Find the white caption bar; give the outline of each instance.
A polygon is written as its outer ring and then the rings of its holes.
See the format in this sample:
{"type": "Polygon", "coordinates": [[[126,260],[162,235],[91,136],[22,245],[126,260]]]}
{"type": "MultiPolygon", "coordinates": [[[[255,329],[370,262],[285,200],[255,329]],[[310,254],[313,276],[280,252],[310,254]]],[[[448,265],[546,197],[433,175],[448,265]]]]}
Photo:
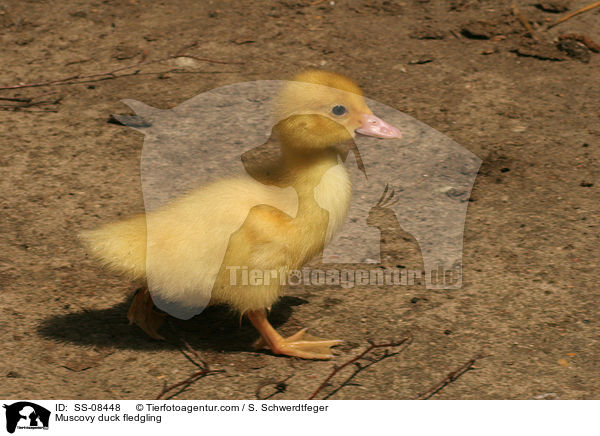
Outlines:
{"type": "Polygon", "coordinates": [[[110,432],[165,436],[165,434],[184,435],[215,431],[259,434],[295,435],[344,433],[349,434],[367,434],[380,432],[411,435],[431,434],[450,435],[533,435],[600,434],[597,421],[598,401],[313,401],[211,401],[207,400],[179,401],[128,400],[124,401],[89,401],[3,400],[4,413],[0,413],[0,434],[31,435],[66,435],[105,436],[110,432]]]}

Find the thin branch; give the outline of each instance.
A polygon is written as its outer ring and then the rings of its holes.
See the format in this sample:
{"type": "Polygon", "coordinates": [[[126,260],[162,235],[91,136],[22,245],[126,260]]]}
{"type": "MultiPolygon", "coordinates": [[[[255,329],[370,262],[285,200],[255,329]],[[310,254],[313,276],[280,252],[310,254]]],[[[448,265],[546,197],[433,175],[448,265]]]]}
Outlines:
{"type": "Polygon", "coordinates": [[[284,393],[287,389],[288,384],[287,381],[295,375],[293,374],[280,381],[272,380],[268,380],[260,384],[255,391],[255,395],[258,400],[267,400],[280,393],[284,393]],[[270,394],[266,396],[262,397],[261,391],[268,386],[274,386],[274,391],[270,394]]]}
{"type": "MultiPolygon", "coordinates": [[[[222,370],[213,370],[201,355],[181,336],[177,335],[180,341],[186,350],[194,356],[197,360],[191,358],[181,349],[182,354],[187,358],[195,365],[201,369],[194,372],[184,380],[170,385],[165,384],[159,394],[157,395],[156,400],[162,399],[166,394],[176,389],[181,388],[176,392],[172,393],[167,399],[172,398],[182,392],[197,380],[205,376],[217,373],[222,373],[226,371],[222,370]]],[[[174,333],[177,334],[176,330],[170,321],[169,324],[174,333]]]]}
{"type": "Polygon", "coordinates": [[[146,62],[146,54],[144,53],[139,61],[134,64],[118,68],[108,71],[84,75],[79,74],[49,81],[32,83],[23,83],[15,85],[0,87],[0,90],[18,89],[25,88],[46,86],[58,84],[67,84],[78,79],[87,79],[106,76],[115,76],[115,73],[134,68],[140,65],[154,63],[166,60],[167,59],[162,59],[146,62]]]}
{"type": "Polygon", "coordinates": [[[40,109],[20,108],[18,107],[16,108],[12,106],[6,105],[4,106],[0,106],[0,110],[10,111],[9,110],[15,111],[20,110],[24,112],[29,112],[27,113],[36,112],[58,113],[57,112],[59,111],[56,109],[40,109]]]}
{"type": "Polygon", "coordinates": [[[199,61],[222,64],[242,64],[239,62],[225,61],[202,57],[181,53],[174,54],[166,57],[153,60],[146,60],[148,53],[143,53],[141,59],[136,63],[106,71],[84,75],[79,74],[58,79],[47,81],[31,83],[22,83],[17,85],[13,85],[0,87],[0,90],[6,90],[57,85],[61,85],[83,83],[87,79],[98,79],[96,80],[111,79],[127,75],[135,75],[139,70],[135,72],[122,75],[116,75],[120,72],[133,69],[137,67],[149,65],[158,63],[182,57],[187,57],[199,61]]]}
{"type": "Polygon", "coordinates": [[[193,373],[185,379],[181,381],[171,385],[165,385],[161,391],[155,399],[158,400],[162,399],[164,395],[179,387],[183,387],[183,389],[176,393],[172,395],[167,399],[169,399],[176,395],[192,384],[199,379],[207,375],[218,373],[222,373],[226,371],[222,370],[214,370],[204,369],[193,373]]]}
{"type": "Polygon", "coordinates": [[[192,362],[198,366],[205,367],[203,368],[208,368],[208,364],[200,354],[189,345],[189,343],[182,338],[180,338],[186,348],[197,360],[197,361],[192,362]]]}
{"type": "Polygon", "coordinates": [[[195,361],[188,356],[181,350],[182,354],[183,354],[193,363],[197,366],[207,370],[209,367],[208,363],[204,359],[181,335],[179,335],[175,327],[169,318],[168,323],[170,328],[173,332],[178,338],[180,342],[184,345],[185,349],[195,357],[197,361],[195,361]]]}
{"type": "Polygon", "coordinates": [[[549,29],[577,15],[588,11],[599,6],[600,6],[600,1],[596,1],[596,2],[569,13],[558,19],[553,23],[552,23],[548,26],[548,30],[549,29]]]}
{"type": "Polygon", "coordinates": [[[56,101],[41,101],[39,102],[33,102],[24,104],[8,105],[0,105],[0,108],[8,110],[15,110],[24,109],[36,106],[39,106],[55,104],[59,103],[56,101]]]}
{"type": "Polygon", "coordinates": [[[439,392],[448,385],[452,383],[465,373],[471,370],[476,361],[485,357],[486,357],[483,353],[479,353],[474,357],[454,371],[450,372],[444,379],[427,390],[419,394],[412,399],[421,400],[425,400],[430,398],[439,392]]]}
{"type": "Polygon", "coordinates": [[[516,4],[517,3],[513,3],[511,7],[511,11],[514,16],[517,17],[532,39],[536,40],[538,39],[536,34],[528,19],[522,11],[520,11],[516,4]]]}
{"type": "MultiPolygon", "coordinates": [[[[392,342],[380,344],[376,344],[370,341],[369,340],[370,346],[357,356],[351,359],[340,366],[339,367],[335,367],[329,375],[320,385],[313,393],[308,399],[313,399],[327,386],[329,381],[338,373],[343,369],[348,366],[356,363],[366,355],[375,349],[382,348],[386,348],[399,346],[407,342],[410,343],[412,337],[407,337],[399,341],[392,342]]],[[[389,353],[383,357],[389,357],[389,353]]],[[[351,379],[355,374],[350,377],[351,379]]],[[[348,379],[345,383],[350,380],[348,379]]]]}
{"type": "MultiPolygon", "coordinates": [[[[60,97],[54,100],[43,100],[35,101],[41,97],[49,95],[56,94],[56,92],[47,92],[28,98],[8,98],[0,97],[0,100],[16,102],[18,104],[14,104],[0,105],[0,110],[10,110],[14,111],[34,107],[38,107],[46,105],[58,105],[62,99],[60,97]]],[[[43,110],[48,111],[57,112],[53,108],[52,110],[43,110]]]]}
{"type": "Polygon", "coordinates": [[[383,354],[377,357],[373,358],[367,357],[363,357],[370,362],[367,364],[363,364],[359,362],[353,362],[356,368],[352,374],[351,374],[341,383],[334,389],[324,396],[322,399],[326,400],[330,398],[346,386],[355,385],[359,385],[351,382],[358,374],[367,369],[373,365],[382,361],[388,358],[398,355],[404,349],[401,349],[393,353],[389,353],[386,349],[383,354]]]}
{"type": "Polygon", "coordinates": [[[6,101],[19,102],[23,102],[27,103],[31,101],[33,99],[29,98],[16,98],[4,97],[0,97],[0,100],[6,101]]]}

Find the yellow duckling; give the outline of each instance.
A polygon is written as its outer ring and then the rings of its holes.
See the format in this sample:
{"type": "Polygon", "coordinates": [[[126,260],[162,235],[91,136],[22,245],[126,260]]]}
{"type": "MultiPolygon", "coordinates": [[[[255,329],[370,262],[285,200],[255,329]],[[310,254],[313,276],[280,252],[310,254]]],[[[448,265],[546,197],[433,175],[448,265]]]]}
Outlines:
{"type": "MultiPolygon", "coordinates": [[[[285,339],[269,323],[266,310],[281,296],[288,273],[297,270],[320,253],[343,223],[351,200],[351,182],[343,164],[338,162],[338,156],[344,156],[343,146],[353,139],[356,133],[384,138],[400,138],[400,132],[374,115],[366,105],[359,87],[348,78],[331,72],[309,70],[299,74],[284,85],[277,99],[276,110],[277,120],[269,142],[280,149],[279,162],[267,168],[245,166],[249,175],[219,181],[197,189],[157,210],[82,233],[82,238],[91,254],[112,270],[126,274],[133,278],[146,280],[156,301],[190,308],[192,313],[199,313],[206,304],[225,303],[249,319],[262,336],[261,345],[270,348],[273,353],[312,359],[332,358],[331,348],[342,341],[310,337],[305,329],[285,339]],[[250,283],[242,275],[254,269],[266,273],[265,277],[250,283]]],[[[162,338],[157,332],[163,317],[154,311],[150,293],[145,289],[136,294],[128,313],[128,318],[153,338],[162,338]]]]}

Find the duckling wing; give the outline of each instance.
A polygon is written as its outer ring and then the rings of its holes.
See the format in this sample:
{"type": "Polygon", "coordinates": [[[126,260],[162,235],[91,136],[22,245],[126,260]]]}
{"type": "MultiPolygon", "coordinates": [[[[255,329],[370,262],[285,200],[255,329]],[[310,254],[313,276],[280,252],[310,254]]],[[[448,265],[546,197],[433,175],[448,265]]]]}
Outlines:
{"type": "Polygon", "coordinates": [[[293,241],[294,228],[292,216],[275,207],[265,204],[253,206],[242,226],[232,234],[212,292],[212,301],[228,304],[241,313],[270,307],[279,297],[288,269],[293,265],[296,245],[293,241]]]}
{"type": "Polygon", "coordinates": [[[268,246],[271,235],[265,232],[273,222],[272,217],[277,216],[284,222],[297,214],[297,193],[292,187],[284,189],[263,184],[249,177],[219,181],[193,192],[162,209],[147,214],[147,229],[146,278],[156,304],[173,315],[188,318],[202,311],[211,299],[211,292],[226,257],[230,256],[229,264],[249,260],[243,265],[260,265],[264,258],[261,252],[272,253],[268,246]],[[172,313],[174,307],[187,308],[184,312],[172,313]],[[257,212],[265,208],[272,210],[269,214],[257,212]]]}
{"type": "Polygon", "coordinates": [[[273,209],[272,216],[288,217],[283,220],[296,216],[298,208],[297,192],[292,188],[282,188],[263,184],[248,176],[220,181],[198,189],[157,210],[120,221],[107,224],[95,230],[82,232],[80,236],[89,253],[111,270],[125,274],[135,279],[145,279],[157,306],[173,315],[186,319],[202,311],[211,299],[211,292],[229,246],[236,247],[253,247],[251,264],[261,265],[264,259],[260,247],[267,253],[274,253],[268,246],[268,234],[259,235],[261,227],[265,231],[269,226],[252,224],[250,233],[238,232],[246,222],[255,223],[256,219],[265,223],[272,223],[265,214],[256,215],[261,206],[273,209]],[[252,245],[241,237],[248,238],[253,235],[259,239],[252,239],[252,245]],[[239,235],[231,245],[230,240],[237,231],[239,235]]]}

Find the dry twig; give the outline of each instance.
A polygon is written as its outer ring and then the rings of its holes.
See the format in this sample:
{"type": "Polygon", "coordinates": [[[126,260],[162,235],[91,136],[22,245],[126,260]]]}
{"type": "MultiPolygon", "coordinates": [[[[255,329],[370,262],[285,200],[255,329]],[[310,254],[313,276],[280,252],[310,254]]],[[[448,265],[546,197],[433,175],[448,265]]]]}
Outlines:
{"type": "Polygon", "coordinates": [[[47,86],[54,85],[65,85],[83,83],[91,81],[87,79],[99,80],[112,79],[137,74],[141,70],[137,70],[132,73],[117,75],[117,73],[139,67],[158,63],[178,58],[185,57],[199,61],[223,64],[240,64],[240,62],[235,62],[219,60],[180,53],[153,60],[146,60],[148,53],[144,53],[139,61],[133,64],[106,71],[84,75],[79,74],[58,79],[48,81],[29,83],[23,83],[15,85],[5,86],[0,87],[0,90],[7,90],[47,86]]]}
{"type": "Polygon", "coordinates": [[[293,374],[280,381],[274,380],[268,380],[260,384],[255,391],[255,395],[258,400],[266,400],[271,398],[277,394],[282,393],[286,391],[288,386],[287,381],[295,375],[293,374]],[[261,393],[263,389],[268,386],[274,386],[274,391],[270,394],[263,397],[261,393]]]}
{"type": "MultiPolygon", "coordinates": [[[[194,356],[196,360],[193,359],[181,349],[181,351],[184,355],[187,358],[195,365],[201,369],[193,373],[185,379],[181,381],[171,385],[164,384],[163,388],[157,396],[156,400],[162,399],[167,393],[179,388],[177,392],[172,393],[167,399],[173,398],[199,379],[205,376],[212,374],[226,372],[223,370],[215,370],[211,369],[208,363],[204,359],[183,337],[179,337],[179,339],[187,351],[194,356]]],[[[174,332],[175,332],[173,325],[169,323],[174,332]]]]}
{"type": "Polygon", "coordinates": [[[376,344],[369,340],[370,346],[360,354],[346,362],[339,367],[335,367],[329,375],[312,394],[308,399],[313,399],[327,386],[329,381],[339,372],[346,367],[353,364],[357,365],[357,370],[332,393],[327,396],[328,398],[344,386],[346,386],[351,379],[359,372],[375,363],[398,353],[389,353],[386,349],[384,355],[377,360],[371,360],[371,363],[363,367],[358,361],[363,358],[374,349],[396,347],[406,343],[410,345],[411,337],[407,337],[399,341],[380,344],[376,344]]]}
{"type": "Polygon", "coordinates": [[[414,399],[419,400],[425,400],[430,398],[451,383],[457,380],[461,376],[468,371],[471,370],[475,362],[480,359],[487,357],[483,353],[479,353],[474,357],[454,371],[450,372],[444,379],[427,390],[417,395],[414,399]]]}
{"type": "Polygon", "coordinates": [[[31,98],[18,98],[4,97],[0,97],[0,100],[6,101],[19,102],[23,102],[27,103],[31,101],[33,99],[31,98]]]}
{"type": "Polygon", "coordinates": [[[553,27],[577,15],[588,11],[599,6],[600,6],[600,1],[596,1],[596,2],[569,13],[558,19],[553,23],[551,23],[548,27],[548,29],[553,27]]]}
{"type": "MultiPolygon", "coordinates": [[[[50,95],[56,94],[56,92],[47,92],[29,98],[25,97],[0,97],[0,100],[11,102],[13,102],[16,104],[8,104],[0,105],[0,110],[10,110],[14,111],[33,107],[37,107],[54,105],[58,105],[61,101],[61,97],[49,100],[38,100],[42,97],[50,95]]],[[[50,112],[57,112],[57,110],[53,108],[44,108],[39,111],[50,112]]]]}
{"type": "Polygon", "coordinates": [[[171,395],[168,399],[169,399],[185,390],[185,389],[199,379],[207,375],[224,372],[224,370],[216,370],[205,369],[195,372],[185,379],[181,381],[171,385],[167,385],[166,381],[161,392],[157,395],[156,400],[162,399],[165,394],[172,391],[177,388],[182,387],[179,391],[171,395]]]}
{"type": "Polygon", "coordinates": [[[521,23],[525,28],[532,39],[537,40],[538,38],[535,32],[528,19],[523,12],[519,10],[516,4],[511,5],[511,11],[514,16],[518,18],[521,23]]]}

